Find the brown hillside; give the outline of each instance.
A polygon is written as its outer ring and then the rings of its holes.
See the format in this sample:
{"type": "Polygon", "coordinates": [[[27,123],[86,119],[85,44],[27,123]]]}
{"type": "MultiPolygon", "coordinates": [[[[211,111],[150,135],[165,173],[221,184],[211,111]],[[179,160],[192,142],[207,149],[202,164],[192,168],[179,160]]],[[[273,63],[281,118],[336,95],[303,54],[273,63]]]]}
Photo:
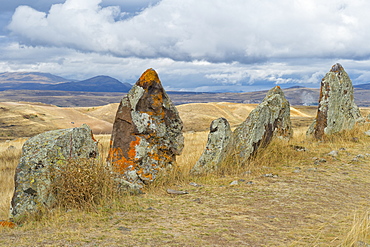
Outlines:
{"type": "Polygon", "coordinates": [[[81,125],[84,123],[88,124],[96,134],[105,133],[111,133],[112,124],[108,122],[80,112],[72,108],[62,108],[51,105],[47,105],[38,103],[30,103],[0,102],[0,139],[7,139],[17,137],[23,137],[32,136],[47,131],[57,129],[70,128],[81,125]]]}
{"type": "MultiPolygon", "coordinates": [[[[87,107],[65,108],[39,103],[17,102],[0,102],[0,140],[12,139],[19,137],[26,137],[35,135],[50,130],[76,127],[85,123],[89,125],[95,134],[110,134],[115,116],[118,107],[118,103],[94,107],[87,107]]],[[[244,121],[257,104],[248,104],[221,102],[213,102],[209,103],[197,103],[187,104],[176,106],[184,123],[184,131],[208,131],[211,122],[216,118],[223,117],[229,121],[232,127],[234,127],[244,121]]],[[[291,108],[291,117],[294,128],[308,126],[316,115],[317,107],[313,106],[295,106],[291,108]]],[[[370,113],[370,108],[362,108],[361,111],[365,117],[370,113]]]]}

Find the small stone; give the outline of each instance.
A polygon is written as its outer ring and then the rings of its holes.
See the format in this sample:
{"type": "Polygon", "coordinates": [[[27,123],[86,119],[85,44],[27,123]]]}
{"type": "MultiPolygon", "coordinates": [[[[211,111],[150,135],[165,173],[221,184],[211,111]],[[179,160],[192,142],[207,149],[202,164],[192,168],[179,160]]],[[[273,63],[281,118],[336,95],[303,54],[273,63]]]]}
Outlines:
{"type": "Polygon", "coordinates": [[[238,181],[236,179],[234,182],[233,180],[230,184],[230,186],[233,186],[238,185],[238,181]]]}
{"type": "Polygon", "coordinates": [[[131,231],[131,229],[130,228],[122,227],[118,227],[117,229],[121,231],[131,231]]]}
{"type": "Polygon", "coordinates": [[[370,243],[366,243],[362,241],[357,241],[355,245],[352,246],[361,247],[370,247],[370,243]]]}
{"type": "Polygon", "coordinates": [[[308,150],[305,148],[306,147],[295,145],[291,145],[291,147],[295,150],[299,152],[303,152],[302,151],[304,152],[308,150]]]}
{"type": "Polygon", "coordinates": [[[329,151],[328,155],[333,157],[337,157],[338,155],[338,151],[334,150],[330,152],[329,151]]]}
{"type": "Polygon", "coordinates": [[[249,181],[245,183],[249,185],[255,184],[254,183],[253,181],[249,181]]]}
{"type": "Polygon", "coordinates": [[[358,154],[356,157],[356,158],[361,159],[365,158],[365,155],[361,154],[358,154]]]}
{"type": "Polygon", "coordinates": [[[355,143],[359,142],[359,138],[358,137],[354,137],[351,139],[353,142],[357,142],[355,143]]]}
{"type": "Polygon", "coordinates": [[[190,182],[189,185],[196,187],[201,187],[204,185],[200,185],[194,182],[190,182]]]}
{"type": "Polygon", "coordinates": [[[6,149],[10,151],[11,150],[16,150],[16,147],[12,145],[11,145],[6,149]]]}
{"type": "Polygon", "coordinates": [[[343,148],[343,147],[338,150],[343,151],[347,150],[345,149],[347,148],[343,148]]]}
{"type": "Polygon", "coordinates": [[[198,203],[201,204],[202,202],[203,201],[199,198],[194,199],[193,201],[198,203]]]}
{"type": "Polygon", "coordinates": [[[16,227],[16,224],[15,223],[10,221],[6,221],[0,220],[0,227],[5,227],[12,228],[16,227]]]}
{"type": "Polygon", "coordinates": [[[370,136],[370,130],[367,131],[363,133],[366,134],[364,135],[370,136]]]}
{"type": "Polygon", "coordinates": [[[261,176],[265,177],[269,177],[276,178],[279,176],[276,174],[269,173],[271,174],[265,174],[261,176]]]}
{"type": "Polygon", "coordinates": [[[315,168],[308,168],[307,171],[310,172],[315,172],[319,169],[315,168]]]}
{"type": "Polygon", "coordinates": [[[167,193],[170,194],[181,195],[188,194],[188,192],[184,191],[180,191],[171,189],[167,189],[167,193]]]}

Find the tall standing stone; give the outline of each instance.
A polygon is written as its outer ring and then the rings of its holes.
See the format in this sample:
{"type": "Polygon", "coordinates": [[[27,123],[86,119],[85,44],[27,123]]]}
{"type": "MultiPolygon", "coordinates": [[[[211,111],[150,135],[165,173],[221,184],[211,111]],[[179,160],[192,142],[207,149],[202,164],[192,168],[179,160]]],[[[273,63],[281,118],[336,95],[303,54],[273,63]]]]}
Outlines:
{"type": "Polygon", "coordinates": [[[121,101],[118,109],[113,127],[110,149],[107,160],[111,164],[117,172],[123,175],[123,179],[140,188],[145,184],[153,181],[161,169],[171,167],[176,162],[176,155],[181,154],[183,148],[184,142],[182,131],[183,125],[177,110],[163,88],[156,72],[152,69],[147,69],[139,79],[130,91],[121,101]]]}
{"type": "Polygon", "coordinates": [[[290,117],[290,105],[285,97],[283,92],[279,86],[277,86],[269,90],[262,103],[257,106],[250,114],[244,122],[235,129],[232,136],[232,140],[226,148],[226,154],[224,162],[236,162],[241,165],[245,163],[251,156],[255,154],[258,148],[265,147],[269,144],[274,136],[283,139],[291,139],[293,132],[290,117]]]}
{"type": "Polygon", "coordinates": [[[352,129],[356,122],[364,120],[363,119],[357,106],[354,101],[352,82],[342,66],[338,63],[334,65],[321,81],[321,85],[319,103],[317,115],[314,121],[310,126],[307,132],[307,135],[311,135],[317,139],[322,139],[324,136],[339,132],[345,129],[352,129]]]}
{"type": "Polygon", "coordinates": [[[34,213],[39,211],[43,207],[52,207],[55,203],[55,196],[53,193],[52,186],[55,181],[55,171],[62,169],[62,165],[68,165],[68,161],[72,159],[83,158],[95,158],[98,154],[97,142],[94,138],[91,129],[85,124],[80,127],[76,128],[51,131],[46,132],[33,137],[26,141],[23,146],[21,159],[16,169],[15,180],[15,189],[11,204],[10,214],[16,220],[21,218],[28,213],[34,213]]]}
{"type": "Polygon", "coordinates": [[[203,174],[210,173],[217,170],[224,155],[225,148],[230,141],[232,136],[232,132],[230,126],[228,122],[225,118],[220,118],[212,121],[210,128],[210,132],[208,136],[208,140],[205,149],[197,162],[192,169],[190,173],[197,175],[203,174]]]}

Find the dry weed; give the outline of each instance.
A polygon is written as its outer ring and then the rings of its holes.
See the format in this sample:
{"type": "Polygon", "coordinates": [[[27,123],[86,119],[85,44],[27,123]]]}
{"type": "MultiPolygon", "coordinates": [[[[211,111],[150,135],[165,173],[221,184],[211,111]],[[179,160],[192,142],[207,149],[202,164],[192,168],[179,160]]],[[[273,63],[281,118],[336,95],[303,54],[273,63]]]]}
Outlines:
{"type": "Polygon", "coordinates": [[[114,180],[112,173],[108,166],[102,160],[94,159],[73,159],[60,166],[58,170],[54,170],[52,173],[54,177],[52,187],[53,193],[56,197],[56,201],[60,204],[58,206],[65,208],[94,209],[98,206],[111,201],[115,198],[117,185],[114,180]]]}
{"type": "Polygon", "coordinates": [[[367,211],[363,212],[358,212],[354,214],[352,226],[344,240],[342,244],[342,246],[352,246],[357,247],[366,246],[366,244],[370,243],[370,211],[367,211]]]}

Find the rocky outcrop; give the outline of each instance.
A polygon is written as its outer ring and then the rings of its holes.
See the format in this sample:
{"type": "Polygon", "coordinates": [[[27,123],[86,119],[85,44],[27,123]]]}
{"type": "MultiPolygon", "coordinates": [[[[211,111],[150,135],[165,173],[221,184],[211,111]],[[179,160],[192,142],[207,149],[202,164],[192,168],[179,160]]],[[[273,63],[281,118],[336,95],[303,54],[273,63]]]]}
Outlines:
{"type": "Polygon", "coordinates": [[[334,65],[321,81],[321,85],[319,103],[317,115],[314,121],[310,126],[307,132],[307,135],[311,135],[317,139],[322,139],[324,136],[339,132],[345,129],[352,129],[356,122],[363,121],[363,119],[357,106],[354,101],[352,82],[342,66],[338,63],[334,65]]]}
{"type": "Polygon", "coordinates": [[[240,165],[242,165],[253,155],[254,155],[259,148],[266,147],[271,141],[274,136],[283,139],[291,139],[293,132],[290,117],[290,104],[286,99],[283,92],[279,86],[276,86],[269,91],[261,104],[254,109],[243,123],[236,128],[232,136],[232,140],[227,147],[226,154],[223,162],[236,162],[240,165]]]}
{"type": "Polygon", "coordinates": [[[114,168],[118,173],[122,174],[125,180],[139,187],[154,180],[161,169],[171,167],[176,162],[176,155],[181,154],[183,148],[184,142],[182,131],[183,125],[177,110],[163,88],[156,72],[152,69],[148,69],[143,74],[130,91],[121,101],[116,116],[112,133],[110,149],[107,160],[114,168]]]}
{"type": "Polygon", "coordinates": [[[191,171],[191,173],[196,175],[205,174],[212,172],[217,170],[224,155],[225,148],[231,140],[232,132],[230,126],[228,122],[225,118],[220,118],[212,121],[210,128],[210,132],[208,136],[208,140],[205,149],[202,154],[200,158],[194,166],[191,171]]]}
{"type": "Polygon", "coordinates": [[[51,131],[40,134],[31,138],[24,143],[22,150],[22,155],[19,163],[16,169],[15,180],[15,189],[11,204],[11,218],[18,220],[28,213],[34,213],[39,211],[43,207],[52,207],[56,201],[51,187],[56,178],[54,172],[61,169],[63,165],[66,165],[69,160],[80,158],[95,158],[98,154],[97,142],[93,137],[91,129],[85,124],[80,127],[69,129],[51,131]]]}

